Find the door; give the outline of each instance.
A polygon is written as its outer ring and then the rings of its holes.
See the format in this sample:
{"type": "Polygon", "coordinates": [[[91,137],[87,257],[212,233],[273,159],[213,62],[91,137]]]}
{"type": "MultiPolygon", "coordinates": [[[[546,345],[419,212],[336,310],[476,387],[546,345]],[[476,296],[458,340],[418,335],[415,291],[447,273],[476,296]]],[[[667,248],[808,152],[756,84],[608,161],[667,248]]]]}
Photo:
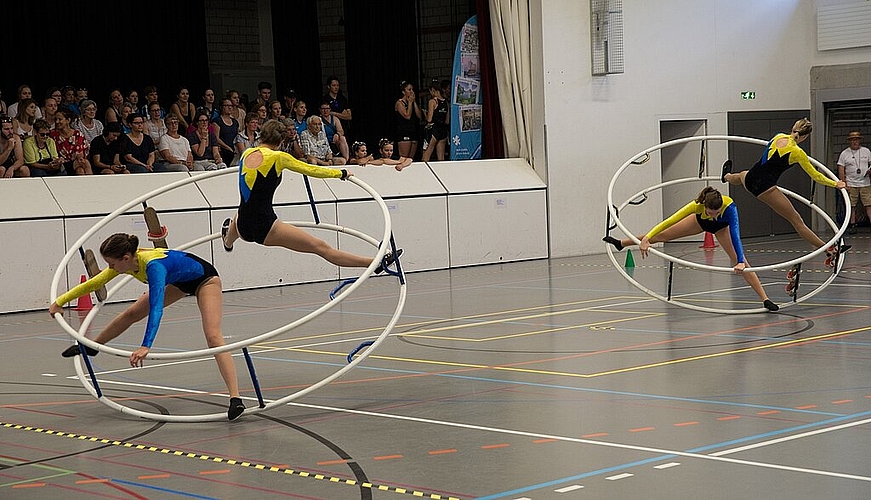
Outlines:
{"type": "MultiPolygon", "coordinates": [[[[663,182],[679,179],[699,177],[700,164],[703,165],[703,141],[695,141],[661,149],[661,173],[663,182]]],[[[699,182],[689,182],[666,187],[662,189],[663,218],[668,217],[697,196],[706,183],[699,182]]],[[[660,142],[664,143],[675,139],[706,135],[706,120],[675,120],[673,121],[661,121],[660,126],[660,142]]],[[[687,238],[685,241],[700,240],[700,236],[687,238]]]]}
{"type": "MultiPolygon", "coordinates": [[[[764,236],[795,233],[793,227],[765,204],[758,200],[741,186],[727,185],[728,193],[735,201],[739,210],[742,237],[764,236]]],[[[796,120],[810,115],[808,110],[794,111],[728,112],[728,135],[749,137],[768,140],[778,133],[789,133],[796,120]]],[[[733,173],[749,169],[761,158],[765,150],[765,146],[729,141],[729,158],[733,160],[733,173]]],[[[795,166],[781,176],[777,184],[811,200],[811,187],[813,182],[801,168],[795,166]]],[[[811,209],[800,202],[793,200],[793,204],[806,223],[810,224],[811,209]]],[[[810,137],[800,145],[806,152],[810,151],[810,137]]]]}

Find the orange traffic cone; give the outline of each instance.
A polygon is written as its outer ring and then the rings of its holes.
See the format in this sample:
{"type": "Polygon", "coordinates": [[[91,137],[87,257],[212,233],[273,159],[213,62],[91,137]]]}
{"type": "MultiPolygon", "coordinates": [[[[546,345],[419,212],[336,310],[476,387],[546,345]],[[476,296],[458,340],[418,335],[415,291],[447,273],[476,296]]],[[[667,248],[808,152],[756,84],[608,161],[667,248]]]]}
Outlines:
{"type": "Polygon", "coordinates": [[[717,245],[714,241],[712,233],[708,232],[705,232],[705,236],[703,245],[699,247],[708,250],[716,249],[717,245]]]}
{"type": "MultiPolygon", "coordinates": [[[[89,292],[87,294],[80,296],[77,300],[76,306],[72,309],[78,311],[90,311],[93,307],[93,303],[89,292]]],[[[86,275],[82,274],[80,283],[83,283],[87,280],[86,275]]]]}

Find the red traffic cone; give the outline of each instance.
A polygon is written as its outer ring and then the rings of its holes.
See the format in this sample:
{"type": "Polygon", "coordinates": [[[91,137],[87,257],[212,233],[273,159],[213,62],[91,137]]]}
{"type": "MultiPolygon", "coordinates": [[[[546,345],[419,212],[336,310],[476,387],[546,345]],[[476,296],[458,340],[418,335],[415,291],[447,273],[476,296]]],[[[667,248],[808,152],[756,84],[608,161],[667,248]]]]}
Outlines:
{"type": "Polygon", "coordinates": [[[714,241],[712,233],[708,232],[705,232],[705,236],[703,245],[699,247],[707,250],[711,250],[717,247],[716,243],[714,241]]]}
{"type": "MultiPolygon", "coordinates": [[[[78,311],[90,311],[93,307],[93,303],[89,292],[87,294],[80,296],[77,300],[76,306],[72,309],[78,311]]],[[[87,280],[86,275],[82,274],[80,283],[83,283],[87,280]]]]}

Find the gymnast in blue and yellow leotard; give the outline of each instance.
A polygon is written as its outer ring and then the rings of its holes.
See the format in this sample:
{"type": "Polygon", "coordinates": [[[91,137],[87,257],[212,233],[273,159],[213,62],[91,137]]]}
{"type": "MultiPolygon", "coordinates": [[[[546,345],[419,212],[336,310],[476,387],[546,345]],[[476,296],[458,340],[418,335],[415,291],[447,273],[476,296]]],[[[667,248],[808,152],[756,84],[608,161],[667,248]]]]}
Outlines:
{"type": "MultiPolygon", "coordinates": [[[[235,240],[240,239],[269,246],[280,246],[296,251],[316,254],[337,266],[350,267],[368,267],[372,259],[335,249],[324,241],[292,225],[278,219],[273,208],[273,196],[282,179],[282,174],[288,170],[313,177],[346,179],[351,175],[348,171],[307,164],[280,150],[279,146],[285,136],[287,128],[281,121],[269,120],[261,126],[260,145],[246,150],[241,156],[239,171],[240,204],[235,218],[227,218],[222,225],[222,240],[226,251],[232,251],[235,240]]],[[[394,260],[389,254],[385,259],[388,264],[394,260]]],[[[380,272],[384,269],[380,267],[375,272],[380,272]]]]}
{"type": "MultiPolygon", "coordinates": [[[[690,202],[653,228],[646,235],[638,236],[642,258],[647,257],[649,246],[653,243],[669,241],[706,232],[711,233],[717,238],[724,251],[729,255],[735,272],[742,275],[745,280],[763,301],[764,307],[773,312],[780,308],[769,299],[755,273],[743,270],[749,265],[745,258],[741,241],[737,207],[732,199],[711,187],[705,187],[694,200],[690,202]]],[[[607,235],[602,240],[615,246],[619,250],[636,244],[633,240],[628,238],[620,240],[607,235]]]]}
{"type": "MultiPolygon", "coordinates": [[[[806,153],[798,145],[809,137],[812,131],[812,123],[805,117],[794,124],[790,134],[777,134],[768,144],[760,160],[748,170],[732,174],[732,160],[727,160],[723,166],[722,181],[735,185],[742,185],[759,200],[767,204],[777,213],[791,224],[800,236],[816,248],[822,247],[825,243],[805,223],[788,198],[777,187],[777,181],[784,172],[798,164],[814,182],[839,189],[845,188],[845,182],[832,180],[820,172],[811,164],[806,153]]],[[[828,248],[831,257],[836,252],[836,248],[828,248]]],[[[827,259],[827,264],[835,261],[827,259]]]]}
{"type": "MultiPolygon", "coordinates": [[[[101,244],[100,253],[109,266],[90,279],[58,297],[48,311],[52,315],[62,312],[62,307],[74,299],[97,290],[119,275],[127,273],[148,286],[148,291],[123,312],[114,318],[105,329],[100,332],[94,341],[101,344],[105,344],[118,336],[139,320],[148,317],[143,340],[140,347],[133,352],[129,359],[131,366],[139,367],[151,349],[161,322],[164,308],[185,296],[195,295],[201,312],[204,332],[210,348],[225,345],[221,329],[222,311],[222,291],[220,279],[216,270],[211,264],[195,255],[186,252],[159,248],[151,249],[138,248],[138,238],[134,235],[119,233],[111,236],[101,244]]],[[[239,416],[245,408],[240,397],[233,361],[229,351],[214,355],[231,397],[227,416],[231,420],[239,416]]],[[[79,345],[73,345],[61,354],[65,357],[72,357],[80,353],[79,345]]],[[[92,356],[99,352],[89,347],[85,350],[92,356]]]]}

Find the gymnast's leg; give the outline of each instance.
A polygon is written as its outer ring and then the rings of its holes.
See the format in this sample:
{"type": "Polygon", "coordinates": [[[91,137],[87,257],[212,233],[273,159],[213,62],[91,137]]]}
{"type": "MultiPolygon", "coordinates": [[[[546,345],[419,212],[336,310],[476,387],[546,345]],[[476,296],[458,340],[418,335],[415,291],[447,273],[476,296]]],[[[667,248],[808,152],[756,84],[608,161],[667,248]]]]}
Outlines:
{"type": "MultiPolygon", "coordinates": [[[[769,299],[758,277],[755,272],[746,271],[748,272],[741,272],[742,277],[754,291],[763,301],[763,305],[770,311],[776,311],[780,308],[769,299]]],[[[714,233],[722,249],[728,254],[732,266],[737,265],[737,254],[732,244],[729,226],[714,233]]],[[[745,257],[745,265],[750,266],[745,257]]]]}

